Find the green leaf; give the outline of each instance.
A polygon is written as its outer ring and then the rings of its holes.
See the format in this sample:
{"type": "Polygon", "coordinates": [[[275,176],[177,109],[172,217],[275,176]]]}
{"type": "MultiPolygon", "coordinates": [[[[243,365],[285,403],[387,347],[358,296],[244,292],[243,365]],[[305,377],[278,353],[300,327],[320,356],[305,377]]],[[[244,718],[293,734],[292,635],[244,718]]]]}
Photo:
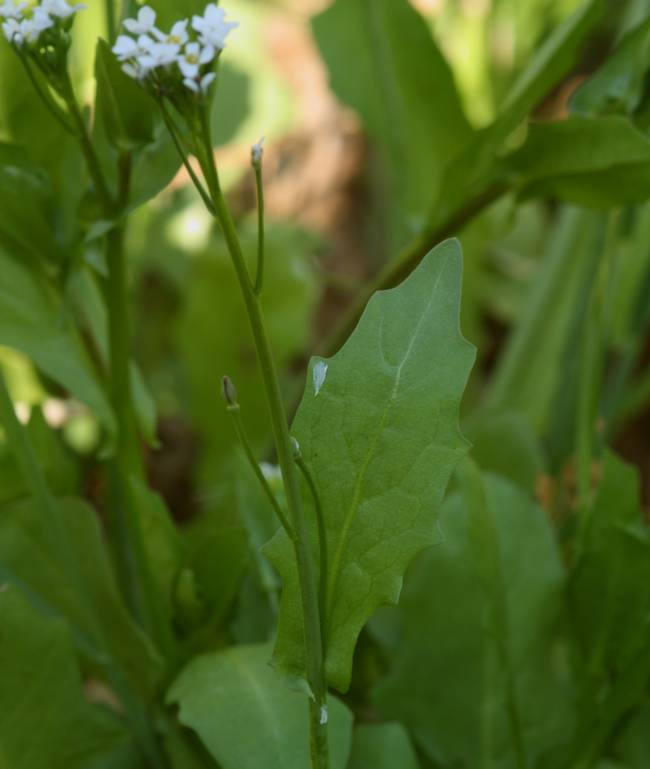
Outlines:
{"type": "MultiPolygon", "coordinates": [[[[224,769],[305,769],[309,764],[308,698],[306,694],[290,689],[285,679],[269,665],[270,648],[266,645],[234,647],[194,659],[174,682],[167,696],[167,702],[180,705],[179,720],[196,731],[210,752],[224,769]]],[[[351,742],[352,716],[346,707],[334,697],[329,697],[329,737],[331,769],[345,769],[351,742]]]]}
{"type": "Polygon", "coordinates": [[[529,421],[516,411],[503,411],[505,412],[483,414],[469,424],[466,429],[468,439],[472,444],[471,456],[481,469],[506,478],[532,494],[544,468],[544,456],[539,442],[529,421]]]}
{"type": "Polygon", "coordinates": [[[594,117],[573,116],[566,120],[532,125],[524,146],[506,160],[507,167],[516,174],[518,187],[523,197],[540,196],[553,196],[565,201],[588,207],[603,208],[624,204],[645,202],[650,194],[650,139],[636,128],[628,119],[618,116],[594,117]]]}
{"type": "Polygon", "coordinates": [[[391,187],[391,200],[399,205],[410,229],[429,212],[439,185],[443,166],[472,137],[472,131],[464,115],[449,66],[434,41],[425,21],[407,0],[338,0],[313,21],[314,34],[329,71],[331,86],[339,98],[358,112],[369,133],[377,142],[388,163],[391,187]]]}
{"type": "Polygon", "coordinates": [[[593,229],[601,217],[597,214],[567,207],[561,212],[554,231],[545,249],[539,271],[528,287],[521,315],[514,326],[491,379],[485,401],[487,407],[495,411],[516,410],[526,417],[540,433],[546,427],[550,417],[554,416],[552,406],[554,395],[562,390],[566,360],[573,352],[571,345],[572,329],[582,326],[584,314],[581,305],[581,292],[595,271],[594,254],[599,255],[593,246],[593,229]],[[554,307],[549,315],[548,306],[554,307]]]}
{"type": "MultiPolygon", "coordinates": [[[[89,704],[85,697],[68,630],[64,623],[38,614],[15,589],[5,586],[0,592],[0,658],[2,662],[0,680],[0,766],[7,769],[83,769],[111,765],[103,762],[113,753],[129,754],[129,736],[116,715],[101,707],[89,704]]],[[[133,764],[121,762],[121,767],[133,764]]]]}
{"type": "Polygon", "coordinates": [[[0,249],[0,271],[2,278],[0,285],[0,343],[21,351],[28,355],[39,369],[92,409],[103,424],[112,432],[115,428],[114,417],[103,388],[98,379],[91,360],[61,298],[49,283],[21,260],[15,259],[0,249]]]}
{"type": "Polygon", "coordinates": [[[433,223],[445,221],[450,212],[457,210],[465,201],[489,189],[492,184],[500,179],[502,169],[494,161],[501,155],[505,142],[524,121],[531,112],[562,80],[573,68],[585,43],[602,20],[604,4],[602,0],[588,0],[551,34],[516,81],[499,109],[499,113],[492,124],[477,133],[475,137],[461,153],[448,164],[442,186],[431,216],[433,223]]]}
{"type": "Polygon", "coordinates": [[[650,765],[650,703],[646,703],[630,720],[625,726],[616,744],[616,755],[620,757],[630,769],[644,769],[650,765]]]}
{"type": "MultiPolygon", "coordinates": [[[[460,335],[459,324],[462,255],[458,241],[447,241],[432,251],[408,279],[395,290],[377,293],[370,301],[357,328],[341,351],[329,360],[311,360],[305,394],[292,428],[319,488],[327,532],[328,568],[325,625],[327,679],[338,690],[345,691],[349,684],[354,646],[364,624],[378,606],[398,601],[404,572],[416,553],[437,541],[436,517],[450,474],[467,449],[458,427],[459,403],[474,359],[475,349],[460,335]]],[[[298,676],[304,674],[304,644],[295,559],[286,534],[282,530],[266,549],[284,581],[276,658],[283,668],[298,676]]]]}
{"type": "Polygon", "coordinates": [[[162,497],[150,489],[143,480],[133,477],[131,483],[133,498],[138,512],[145,550],[155,585],[160,596],[165,612],[165,620],[168,624],[172,623],[174,612],[174,588],[179,574],[187,560],[187,551],[162,497]]]}
{"type": "Polygon", "coordinates": [[[604,682],[624,669],[650,642],[650,595],[644,586],[650,582],[650,532],[644,522],[641,508],[639,472],[609,452],[604,459],[603,474],[592,509],[585,511],[587,519],[579,557],[571,582],[571,611],[582,647],[586,669],[604,682]]]}
{"type": "Polygon", "coordinates": [[[98,114],[103,121],[106,138],[113,147],[120,151],[130,151],[153,141],[153,123],[154,103],[147,104],[148,97],[141,86],[122,71],[121,66],[106,40],[99,39],[97,43],[95,63],[95,74],[97,83],[96,106],[98,114]]]}
{"type": "Polygon", "coordinates": [[[347,769],[419,769],[419,763],[406,731],[399,723],[387,723],[385,724],[361,725],[354,730],[351,754],[347,769]]]}
{"type": "Polygon", "coordinates": [[[650,17],[624,36],[616,50],[605,62],[601,68],[578,89],[571,99],[571,108],[573,112],[589,115],[595,115],[616,112],[630,115],[636,112],[644,97],[645,77],[650,66],[650,17]]]}
{"type": "MultiPolygon", "coordinates": [[[[503,139],[514,130],[551,90],[569,74],[578,61],[582,49],[588,39],[605,16],[605,0],[587,0],[559,26],[547,38],[515,83],[501,106],[499,116],[495,122],[496,133],[503,139]]],[[[608,12],[613,16],[617,13],[612,9],[608,12]]]]}
{"type": "MultiPolygon", "coordinates": [[[[560,557],[547,516],[523,492],[497,476],[484,476],[466,468],[460,478],[461,491],[445,503],[440,523],[445,542],[424,554],[411,569],[400,605],[403,632],[389,676],[379,686],[374,697],[382,713],[405,724],[431,759],[445,766],[488,766],[506,769],[540,765],[542,758],[565,745],[572,735],[572,692],[567,675],[567,659],[555,633],[561,611],[564,576],[560,557]]],[[[550,760],[549,766],[565,765],[550,760]]]]}
{"type": "Polygon", "coordinates": [[[55,238],[54,225],[54,208],[51,188],[46,174],[30,160],[26,152],[19,146],[0,142],[0,208],[2,212],[0,219],[0,244],[9,251],[27,255],[33,260],[40,262],[45,259],[56,263],[60,257],[60,250],[55,238]]]}
{"type": "Polygon", "coordinates": [[[71,553],[89,598],[85,600],[79,593],[79,585],[72,581],[70,564],[66,565],[67,552],[53,552],[47,532],[48,522],[43,519],[43,511],[29,500],[0,508],[0,580],[7,581],[23,592],[36,607],[47,613],[64,617],[73,629],[76,646],[95,661],[102,662],[106,648],[118,663],[125,677],[143,698],[150,697],[157,686],[161,663],[148,640],[131,619],[118,593],[102,540],[96,513],[80,500],[70,499],[57,502],[70,541],[71,553]]]}

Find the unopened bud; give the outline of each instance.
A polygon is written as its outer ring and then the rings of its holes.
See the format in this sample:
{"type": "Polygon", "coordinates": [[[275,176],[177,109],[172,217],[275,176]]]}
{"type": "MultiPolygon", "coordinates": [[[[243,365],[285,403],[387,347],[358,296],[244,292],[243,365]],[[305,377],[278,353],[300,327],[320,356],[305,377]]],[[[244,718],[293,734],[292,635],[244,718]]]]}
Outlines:
{"type": "Polygon", "coordinates": [[[257,143],[252,145],[251,150],[251,162],[254,167],[260,167],[263,154],[263,148],[265,141],[265,137],[261,137],[257,143]]]}
{"type": "Polygon", "coordinates": [[[231,379],[227,375],[222,378],[221,386],[222,396],[229,406],[233,406],[238,405],[237,398],[237,391],[231,379]]]}
{"type": "Polygon", "coordinates": [[[302,457],[302,453],[300,445],[296,438],[292,436],[290,440],[292,451],[294,461],[299,461],[302,457]]]}

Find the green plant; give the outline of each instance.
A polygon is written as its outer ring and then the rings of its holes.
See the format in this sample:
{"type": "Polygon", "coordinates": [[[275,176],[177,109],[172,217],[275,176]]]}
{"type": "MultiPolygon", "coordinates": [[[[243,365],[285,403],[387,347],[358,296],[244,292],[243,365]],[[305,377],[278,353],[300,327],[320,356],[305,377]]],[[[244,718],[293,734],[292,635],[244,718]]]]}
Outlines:
{"type": "Polygon", "coordinates": [[[546,3],[563,19],[507,90],[507,75],[495,73],[493,119],[476,129],[467,117],[453,75],[424,18],[407,0],[336,0],[312,22],[337,97],[355,111],[376,151],[378,199],[387,189],[391,215],[369,211],[396,253],[362,286],[306,368],[302,398],[292,419],[289,363],[304,350],[317,281],[285,255],[309,248],[310,237],[266,219],[264,193],[264,139],[250,149],[256,204],[251,224],[232,207],[216,147],[236,109],[223,52],[235,24],[217,4],[105,2],[94,62],[95,99],[86,106],[75,31],[82,6],[51,0],[30,7],[7,0],[0,6],[6,42],[0,86],[0,422],[0,767],[94,769],[325,769],[495,767],[502,769],[645,769],[650,762],[648,731],[650,670],[650,541],[637,471],[613,453],[618,437],[650,401],[644,357],[650,322],[648,78],[648,8],[641,2],[546,3]],[[196,482],[208,491],[190,525],[179,526],[151,484],[146,463],[157,451],[157,421],[169,389],[203,427],[205,447],[196,482]],[[158,198],[180,169],[198,196],[209,245],[190,262],[176,260],[164,225],[185,204],[158,198]],[[588,44],[597,39],[603,52],[559,119],[536,121],[534,111],[575,67],[588,44]],[[154,302],[152,321],[130,294],[130,277],[153,262],[171,299],[182,294],[180,320],[154,302]],[[29,388],[62,397],[67,432],[56,431],[36,406],[27,420],[13,402],[29,388]],[[486,360],[487,314],[511,325],[495,360],[486,360]],[[530,281],[516,283],[527,255],[535,262],[530,281]],[[149,347],[136,363],[133,350],[144,336],[149,347]],[[170,365],[169,345],[184,349],[170,365]],[[49,140],[35,141],[45,123],[49,140]]]}

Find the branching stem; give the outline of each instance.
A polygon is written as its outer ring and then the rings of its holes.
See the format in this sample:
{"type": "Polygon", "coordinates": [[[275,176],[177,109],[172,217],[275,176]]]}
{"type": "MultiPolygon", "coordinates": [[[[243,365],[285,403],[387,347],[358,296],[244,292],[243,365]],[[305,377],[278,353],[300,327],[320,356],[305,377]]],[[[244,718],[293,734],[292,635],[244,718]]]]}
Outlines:
{"type": "Polygon", "coordinates": [[[295,537],[291,526],[285,515],[262,470],[255,457],[246,433],[242,418],[239,404],[227,405],[227,410],[232,418],[236,433],[249,463],[266,496],[270,503],[280,522],[290,539],[293,541],[295,537]]]}
{"type": "Polygon", "coordinates": [[[322,717],[327,711],[323,653],[318,593],[314,577],[314,567],[297,471],[294,461],[287,419],[277,374],[259,298],[255,293],[233,220],[221,189],[212,146],[208,110],[204,107],[201,111],[201,130],[203,149],[201,161],[204,175],[214,206],[216,218],[221,226],[238,280],[248,315],[260,366],[270,414],[276,450],[283,477],[292,527],[295,537],[293,542],[297,565],[303,612],[307,679],[313,696],[309,702],[310,724],[310,746],[312,769],[328,769],[327,719],[322,717]]]}

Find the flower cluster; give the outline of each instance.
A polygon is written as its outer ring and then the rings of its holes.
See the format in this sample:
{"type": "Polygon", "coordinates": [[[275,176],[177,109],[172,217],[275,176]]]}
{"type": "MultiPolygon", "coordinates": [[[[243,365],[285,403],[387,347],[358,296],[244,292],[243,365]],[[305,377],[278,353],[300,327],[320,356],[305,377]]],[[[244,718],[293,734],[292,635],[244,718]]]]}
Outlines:
{"type": "Polygon", "coordinates": [[[225,11],[213,4],[206,6],[203,16],[193,16],[192,20],[184,19],[175,23],[169,33],[162,32],[156,26],[156,12],[146,5],[140,9],[136,18],[124,20],[124,26],[129,34],[120,35],[112,50],[121,62],[125,73],[141,82],[149,81],[158,85],[179,80],[186,88],[195,93],[205,94],[216,76],[213,70],[215,60],[225,46],[227,35],[239,24],[225,20],[225,11]]]}
{"type": "Polygon", "coordinates": [[[27,3],[23,2],[16,3],[11,0],[4,0],[0,5],[0,16],[3,20],[2,27],[3,32],[8,41],[20,47],[39,43],[43,34],[50,30],[69,29],[75,13],[86,7],[80,4],[70,5],[67,0],[41,0],[40,4],[30,8],[27,3]]]}

